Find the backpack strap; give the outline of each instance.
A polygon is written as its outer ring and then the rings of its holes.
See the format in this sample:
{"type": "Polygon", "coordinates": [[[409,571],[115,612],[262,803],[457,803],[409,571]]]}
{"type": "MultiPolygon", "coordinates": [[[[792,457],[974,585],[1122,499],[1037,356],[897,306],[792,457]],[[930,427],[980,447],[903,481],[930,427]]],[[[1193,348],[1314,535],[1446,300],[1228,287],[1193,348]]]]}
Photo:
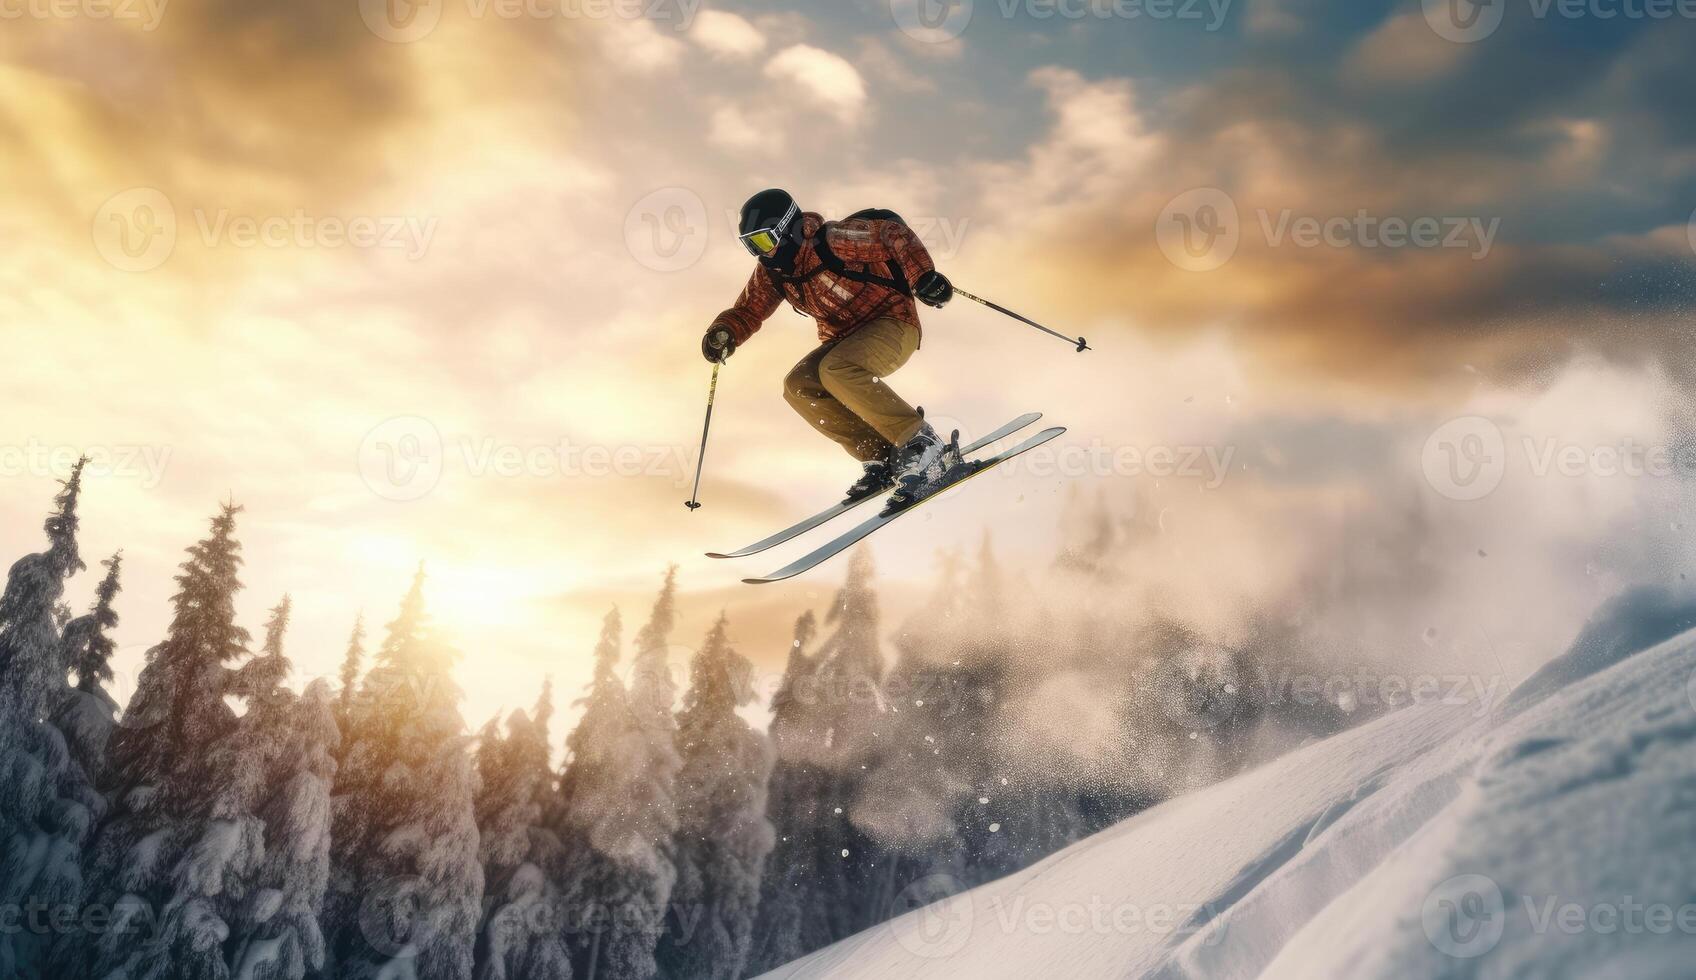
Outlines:
{"type": "MultiPolygon", "coordinates": [[[[876,285],[893,290],[905,296],[912,297],[912,290],[898,261],[892,255],[885,263],[894,277],[884,277],[863,269],[852,269],[830,249],[828,242],[828,232],[836,223],[827,221],[821,227],[814,245],[816,253],[821,260],[821,268],[829,268],[834,274],[853,281],[876,285]]],[[[814,275],[820,270],[814,269],[814,275]]]]}

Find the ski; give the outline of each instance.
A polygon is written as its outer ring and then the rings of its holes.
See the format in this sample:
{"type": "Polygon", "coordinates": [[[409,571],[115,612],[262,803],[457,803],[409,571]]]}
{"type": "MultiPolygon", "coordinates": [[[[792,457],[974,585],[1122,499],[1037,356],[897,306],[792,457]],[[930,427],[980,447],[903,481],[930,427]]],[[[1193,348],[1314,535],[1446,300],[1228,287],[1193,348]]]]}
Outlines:
{"type": "MultiPolygon", "coordinates": [[[[838,504],[788,528],[738,550],[727,553],[707,553],[707,557],[720,559],[744,557],[759,553],[786,542],[830,521],[868,501],[885,499],[886,494],[872,494],[857,501],[838,504]]],[[[1032,412],[1018,417],[962,449],[962,455],[972,453],[1032,424],[1041,418],[1041,413],[1032,412]]]]}
{"type": "Polygon", "coordinates": [[[972,464],[966,471],[925,498],[892,513],[877,515],[792,563],[765,576],[742,579],[746,584],[762,584],[784,580],[806,572],[833,557],[904,515],[941,496],[945,491],[961,484],[1011,459],[1054,439],[1066,431],[1064,427],[1051,427],[1032,436],[1011,449],[984,460],[968,461],[972,464]]]}

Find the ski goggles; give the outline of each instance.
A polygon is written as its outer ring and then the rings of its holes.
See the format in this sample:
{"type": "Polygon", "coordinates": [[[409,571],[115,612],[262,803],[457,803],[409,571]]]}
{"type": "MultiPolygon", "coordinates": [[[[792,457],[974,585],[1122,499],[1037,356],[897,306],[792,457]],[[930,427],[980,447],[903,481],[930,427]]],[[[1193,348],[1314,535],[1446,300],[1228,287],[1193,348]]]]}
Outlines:
{"type": "Polygon", "coordinates": [[[772,254],[780,246],[790,227],[799,216],[798,204],[792,203],[781,219],[770,228],[761,228],[739,235],[739,239],[750,254],[758,257],[772,254]]]}

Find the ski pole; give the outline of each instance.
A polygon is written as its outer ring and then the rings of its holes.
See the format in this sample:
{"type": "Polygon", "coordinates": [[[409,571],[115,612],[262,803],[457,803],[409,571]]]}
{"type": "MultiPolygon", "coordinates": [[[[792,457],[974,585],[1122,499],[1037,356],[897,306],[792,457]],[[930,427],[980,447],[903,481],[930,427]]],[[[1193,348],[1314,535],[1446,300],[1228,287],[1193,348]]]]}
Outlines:
{"type": "Polygon", "coordinates": [[[955,286],[953,292],[1021,322],[1047,334],[1067,341],[1076,345],[1076,351],[1081,352],[1092,349],[1081,336],[1075,338],[1051,329],[987,299],[982,298],[955,286]]]}
{"type": "Polygon", "coordinates": [[[713,409],[719,372],[723,362],[719,360],[714,362],[709,390],[700,451],[697,462],[697,468],[692,495],[685,505],[692,511],[698,509],[702,506],[698,499],[701,473],[713,409]]]}

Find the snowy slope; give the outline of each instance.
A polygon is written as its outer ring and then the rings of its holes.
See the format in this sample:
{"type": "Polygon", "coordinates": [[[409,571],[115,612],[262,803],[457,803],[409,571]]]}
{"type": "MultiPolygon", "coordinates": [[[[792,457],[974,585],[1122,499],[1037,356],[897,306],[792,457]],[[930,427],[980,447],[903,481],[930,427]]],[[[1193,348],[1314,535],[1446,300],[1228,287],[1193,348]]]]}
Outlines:
{"type": "Polygon", "coordinates": [[[1696,976],[1696,633],[1688,631],[1641,653],[1642,645],[1695,625],[1690,604],[1645,590],[1612,602],[1571,649],[1496,705],[1451,698],[1448,691],[1224,782],[1155,807],[1006,879],[929,905],[770,973],[773,978],[971,978],[1576,976],[1696,976]]]}

